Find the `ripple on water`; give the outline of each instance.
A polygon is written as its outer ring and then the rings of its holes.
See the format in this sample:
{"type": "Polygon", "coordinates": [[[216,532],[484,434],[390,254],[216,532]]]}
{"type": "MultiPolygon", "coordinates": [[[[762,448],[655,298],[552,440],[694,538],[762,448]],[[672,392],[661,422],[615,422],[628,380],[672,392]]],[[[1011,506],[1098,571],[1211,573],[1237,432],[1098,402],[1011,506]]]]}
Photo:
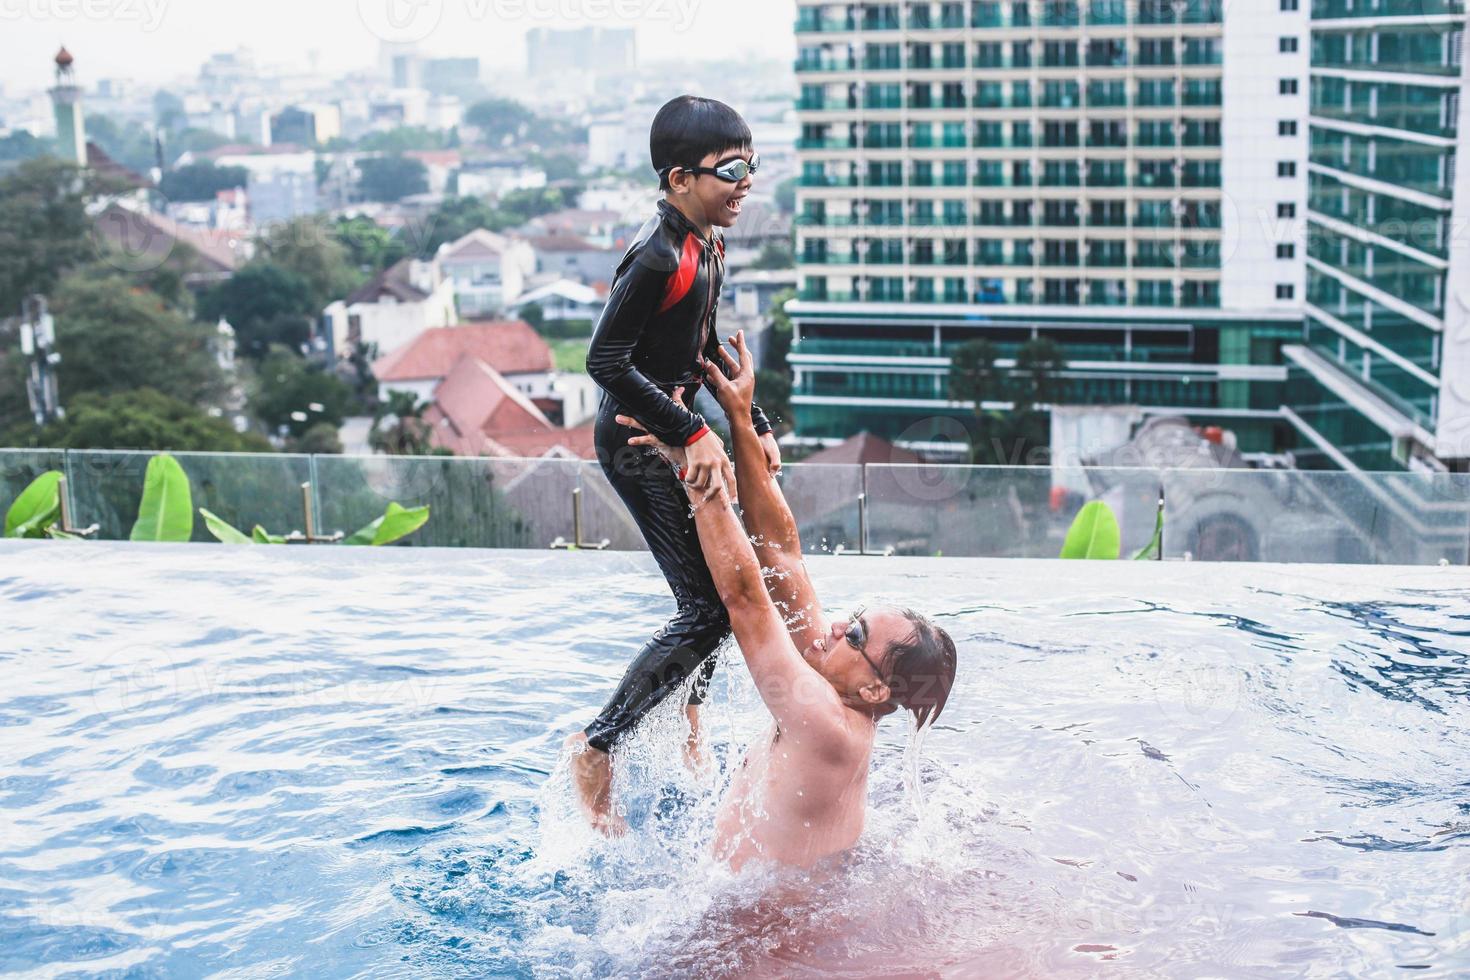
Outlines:
{"type": "MultiPolygon", "coordinates": [[[[563,735],[585,723],[672,603],[646,555],[470,556],[439,552],[336,556],[327,549],[137,551],[103,544],[0,579],[9,628],[49,642],[5,651],[10,688],[0,692],[0,804],[12,830],[0,844],[0,969],[159,975],[826,976],[1369,975],[1388,963],[1446,977],[1470,971],[1465,859],[1470,853],[1470,686],[1470,590],[1386,587],[1379,570],[1317,570],[1289,592],[1260,590],[1249,569],[1181,565],[1113,570],[1047,564],[1043,582],[1023,563],[893,561],[879,584],[921,604],[958,639],[962,660],[956,696],[926,744],[921,812],[904,791],[903,726],[886,724],[876,752],[867,830],[856,849],[807,874],[759,867],[732,877],[708,858],[711,818],[727,775],[767,722],[749,681],[728,650],[704,715],[715,775],[701,781],[681,765],[682,713],[674,702],[621,750],[620,793],[636,833],[616,843],[593,837],[576,812],[558,756],[563,735]]],[[[831,608],[874,591],[873,565],[816,558],[809,563],[831,608]]]]}

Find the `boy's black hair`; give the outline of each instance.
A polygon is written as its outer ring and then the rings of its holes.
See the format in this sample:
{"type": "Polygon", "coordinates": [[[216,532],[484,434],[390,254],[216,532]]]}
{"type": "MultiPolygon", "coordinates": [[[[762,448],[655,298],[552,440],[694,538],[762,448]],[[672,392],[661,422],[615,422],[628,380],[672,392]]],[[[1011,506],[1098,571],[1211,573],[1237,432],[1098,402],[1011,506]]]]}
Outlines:
{"type": "Polygon", "coordinates": [[[669,191],[667,168],[674,166],[696,167],[706,155],[730,149],[749,150],[753,136],[745,120],[731,107],[716,100],[690,95],[681,95],[664,104],[654,118],[650,133],[650,149],[652,166],[659,174],[661,191],[669,191]]]}

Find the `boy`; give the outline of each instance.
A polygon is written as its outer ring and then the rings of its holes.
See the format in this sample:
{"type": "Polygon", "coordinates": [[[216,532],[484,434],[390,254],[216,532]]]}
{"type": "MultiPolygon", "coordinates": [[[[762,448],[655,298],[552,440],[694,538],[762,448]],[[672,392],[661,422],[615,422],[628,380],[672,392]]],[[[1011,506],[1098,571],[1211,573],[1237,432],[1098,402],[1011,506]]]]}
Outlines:
{"type": "MultiPolygon", "coordinates": [[[[760,160],[751,148],[751,131],[736,111],[718,101],[685,95],[667,102],[655,116],[650,133],[651,162],[661,181],[658,214],[642,225],[616,271],[612,289],[589,346],[586,370],[604,391],[593,435],[602,470],[633,516],[677,600],[677,613],[642,648],[599,717],[582,732],[568,738],[573,778],[581,804],[593,826],[605,833],[621,833],[626,827],[612,807],[610,748],[655,706],[697,672],[688,707],[691,755],[698,751],[697,711],[713,668],[712,654],[730,632],[730,621],[705,562],[684,487],[655,451],[626,445],[638,432],[616,421],[618,415],[637,417],[664,443],[684,448],[687,460],[686,482],[702,491],[735,479],[721,440],[691,408],[706,362],[720,346],[714,320],[723,276],[723,240],[717,228],[734,226],[760,160]],[[683,387],[679,402],[670,394],[683,387]]],[[[753,421],[771,473],[780,469],[779,451],[764,412],[753,408],[753,421]]]]}

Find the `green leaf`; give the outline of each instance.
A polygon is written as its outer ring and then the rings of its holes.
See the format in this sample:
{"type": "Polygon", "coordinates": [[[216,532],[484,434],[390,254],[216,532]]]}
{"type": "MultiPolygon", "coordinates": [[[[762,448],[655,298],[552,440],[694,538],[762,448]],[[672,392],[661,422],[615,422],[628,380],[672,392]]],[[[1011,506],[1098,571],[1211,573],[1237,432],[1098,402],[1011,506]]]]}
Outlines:
{"type": "Polygon", "coordinates": [[[1107,504],[1101,501],[1090,501],[1080,510],[1068,531],[1060,556],[1065,559],[1118,559],[1120,551],[1120,532],[1116,519],[1107,504]]]}
{"type": "Polygon", "coordinates": [[[251,544],[253,539],[231,525],[206,508],[200,507],[199,512],[205,519],[207,530],[219,541],[229,544],[251,544]]]}
{"type": "Polygon", "coordinates": [[[1164,496],[1161,488],[1158,504],[1155,527],[1150,541],[1133,556],[1134,560],[1143,560],[1161,557],[1160,552],[1162,541],[1164,514],[1164,496]]]}
{"type": "Polygon", "coordinates": [[[160,453],[149,460],[145,476],[145,484],[137,518],[130,534],[131,541],[157,541],[188,542],[192,535],[194,518],[188,478],[175,458],[166,453],[160,453]]]}
{"type": "Polygon", "coordinates": [[[256,544],[286,544],[285,537],[281,535],[275,535],[268,533],[261,525],[257,524],[252,528],[252,538],[256,544]]]}
{"type": "Polygon", "coordinates": [[[46,471],[32,480],[11,505],[6,514],[4,529],[4,537],[42,537],[44,528],[58,517],[60,509],[59,482],[63,474],[58,471],[46,471]]]}
{"type": "Polygon", "coordinates": [[[385,545],[404,537],[421,527],[429,519],[429,505],[406,509],[396,502],[390,502],[384,514],[346,538],[342,543],[350,545],[385,545]]]}

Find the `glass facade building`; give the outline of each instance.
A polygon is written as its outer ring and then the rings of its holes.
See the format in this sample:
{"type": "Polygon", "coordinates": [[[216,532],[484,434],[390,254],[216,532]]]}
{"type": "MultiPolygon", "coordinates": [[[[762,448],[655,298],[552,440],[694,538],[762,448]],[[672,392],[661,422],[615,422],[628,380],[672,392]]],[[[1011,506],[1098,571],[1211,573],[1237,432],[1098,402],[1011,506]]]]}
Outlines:
{"type": "Polygon", "coordinates": [[[1287,374],[1280,348],[1300,341],[1304,291],[1305,127],[1307,88],[1307,13],[1288,0],[1156,2],[976,1],[797,5],[799,172],[797,238],[800,296],[788,307],[797,335],[790,357],[798,438],[834,438],[862,429],[922,443],[925,419],[973,411],[947,392],[950,357],[957,345],[982,337],[994,343],[1003,370],[1025,339],[1043,335],[1060,343],[1067,362],[1061,389],[1071,404],[1122,404],[1228,422],[1248,448],[1273,449],[1295,434],[1278,411],[1287,374]]]}
{"type": "Polygon", "coordinates": [[[1319,0],[1312,7],[1306,322],[1303,343],[1286,347],[1289,370],[1286,395],[1304,435],[1318,447],[1321,465],[1358,468],[1465,467],[1470,407],[1460,392],[1466,377],[1462,348],[1470,306],[1470,264],[1465,251],[1470,219],[1466,166],[1466,88],[1464,0],[1319,0]]]}

